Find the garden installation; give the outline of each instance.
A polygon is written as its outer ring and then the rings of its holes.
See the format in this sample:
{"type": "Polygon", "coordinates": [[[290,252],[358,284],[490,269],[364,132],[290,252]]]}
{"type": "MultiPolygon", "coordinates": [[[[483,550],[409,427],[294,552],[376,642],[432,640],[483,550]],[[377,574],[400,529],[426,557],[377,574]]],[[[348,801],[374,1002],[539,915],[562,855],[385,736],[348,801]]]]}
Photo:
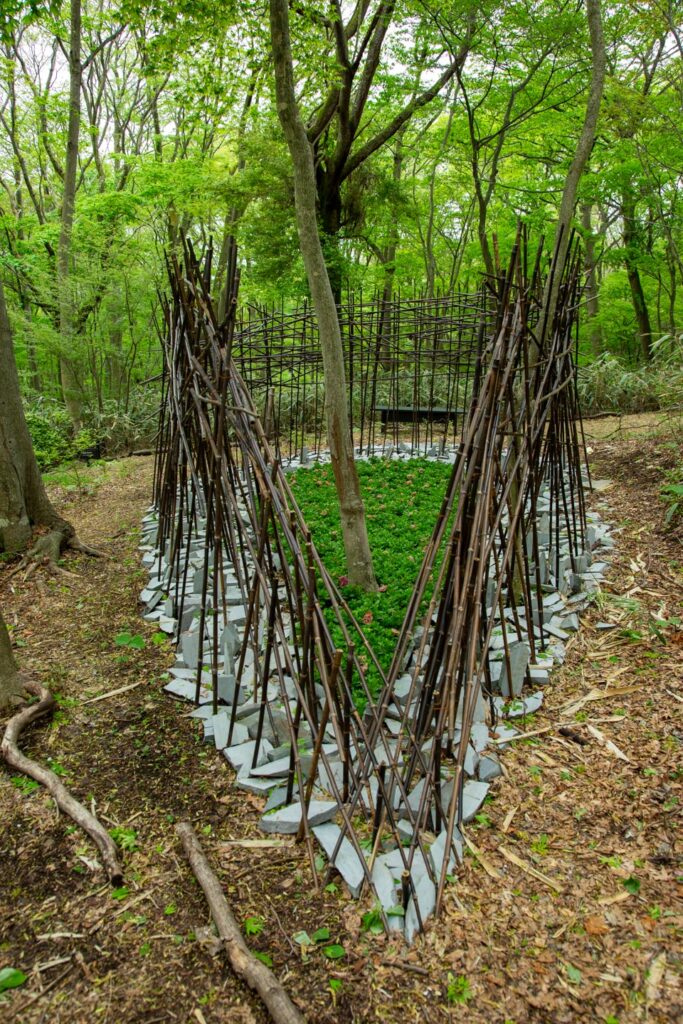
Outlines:
{"type": "MultiPolygon", "coordinates": [[[[569,259],[551,324],[541,329],[538,300],[542,287],[535,270],[526,278],[527,253],[520,243],[497,287],[489,331],[478,327],[470,400],[432,531],[422,550],[389,663],[379,658],[360,622],[321,555],[235,361],[237,273],[229,280],[228,318],[216,321],[202,266],[187,246],[183,265],[171,264],[172,300],[166,308],[164,403],[156,462],[155,507],[146,518],[144,559],[152,578],[142,594],[147,614],[178,641],[178,659],[166,692],[194,701],[206,735],[236,771],[238,788],[267,798],[259,826],[266,834],[293,834],[306,845],[313,872],[318,846],[355,896],[370,888],[385,929],[402,929],[410,942],[442,904],[444,888],[464,856],[460,827],[475,817],[500,769],[499,750],[518,733],[504,718],[539,708],[543,691],[525,692],[524,683],[542,687],[554,663],[563,661],[563,645],[605,566],[591,552],[612,542],[604,525],[587,519],[573,356],[579,257],[569,259]]],[[[393,361],[413,362],[419,344],[393,361]]]]}
{"type": "Polygon", "coordinates": [[[125,2],[117,0],[5,0],[0,19],[0,1018],[10,1024],[404,1024],[666,1024],[682,1018],[681,947],[683,388],[682,34],[682,3],[438,0],[125,2]]]}

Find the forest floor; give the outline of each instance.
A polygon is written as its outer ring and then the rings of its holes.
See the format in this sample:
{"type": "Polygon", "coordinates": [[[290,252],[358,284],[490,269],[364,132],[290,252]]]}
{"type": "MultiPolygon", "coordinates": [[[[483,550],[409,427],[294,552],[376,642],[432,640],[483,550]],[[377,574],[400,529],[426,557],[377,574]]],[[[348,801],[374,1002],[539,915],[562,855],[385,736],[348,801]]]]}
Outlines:
{"type": "Polygon", "coordinates": [[[305,851],[284,838],[255,847],[260,800],[235,790],[226,762],[200,740],[198,723],[161,691],[164,673],[174,658],[168,643],[153,643],[154,627],[140,619],[137,595],[145,581],[137,550],[141,514],[149,503],[151,460],[128,459],[84,472],[77,488],[54,487],[52,495],[86,542],[106,551],[107,561],[69,555],[63,564],[71,575],[36,572],[26,581],[8,565],[0,571],[0,597],[22,664],[56,693],[60,708],[51,724],[36,725],[22,738],[25,751],[64,774],[64,779],[131,848],[125,854],[125,888],[111,892],[89,841],[58,814],[46,794],[0,768],[0,966],[20,968],[28,977],[24,986],[6,994],[0,1015],[9,1024],[122,1024],[260,1022],[266,1019],[260,1003],[232,976],[211,935],[206,904],[183,858],[172,823],[192,820],[240,922],[252,918],[251,947],[271,956],[276,973],[310,1021],[468,1021],[472,1024],[663,1023],[683,1019],[682,951],[683,887],[680,829],[683,798],[683,551],[681,526],[666,529],[659,491],[683,435],[659,417],[597,420],[586,425],[594,473],[614,482],[590,500],[620,531],[607,582],[546,691],[546,702],[527,731],[546,730],[516,744],[504,754],[505,776],[495,783],[484,814],[468,835],[479,854],[468,855],[457,883],[448,887],[444,914],[409,950],[397,940],[361,932],[361,914],[369,906],[350,900],[343,891],[315,893],[305,851]],[[332,962],[316,949],[303,956],[292,936],[325,927],[346,957],[332,962]],[[119,645],[114,638],[127,631],[145,638],[143,650],[119,645]],[[604,621],[617,624],[613,631],[595,628],[604,621]],[[601,743],[589,726],[615,745],[601,743]]]}

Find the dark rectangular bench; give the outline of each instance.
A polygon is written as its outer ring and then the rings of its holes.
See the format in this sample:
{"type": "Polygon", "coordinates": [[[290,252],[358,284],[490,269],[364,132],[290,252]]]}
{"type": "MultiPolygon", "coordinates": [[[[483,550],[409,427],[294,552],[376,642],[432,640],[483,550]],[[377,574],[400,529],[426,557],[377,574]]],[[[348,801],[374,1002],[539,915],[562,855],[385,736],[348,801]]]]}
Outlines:
{"type": "Polygon", "coordinates": [[[458,418],[464,415],[464,411],[459,409],[447,409],[443,407],[422,408],[409,406],[398,406],[378,405],[375,410],[380,416],[383,431],[389,422],[413,423],[423,420],[434,422],[456,422],[458,418]]]}

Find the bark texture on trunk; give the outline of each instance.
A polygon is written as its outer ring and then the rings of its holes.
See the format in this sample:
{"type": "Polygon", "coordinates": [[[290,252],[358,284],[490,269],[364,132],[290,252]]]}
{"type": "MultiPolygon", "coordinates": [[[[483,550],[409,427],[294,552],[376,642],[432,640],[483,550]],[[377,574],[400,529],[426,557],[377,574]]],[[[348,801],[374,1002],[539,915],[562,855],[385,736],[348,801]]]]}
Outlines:
{"type": "Polygon", "coordinates": [[[62,347],[60,358],[60,377],[65,405],[75,428],[80,427],[82,414],[81,395],[72,359],[74,342],[73,331],[74,312],[69,277],[72,234],[76,193],[81,109],[80,110],[82,70],[81,59],[81,0],[71,0],[70,7],[69,68],[69,107],[61,221],[57,258],[57,277],[60,335],[62,347]]]}
{"type": "Polygon", "coordinates": [[[319,328],[325,383],[325,402],[330,453],[340,507],[342,533],[350,582],[368,590],[376,588],[376,584],[348,418],[345,373],[341,332],[335,300],[322,248],[318,226],[316,202],[316,181],[313,155],[295,98],[287,0],[270,0],[270,22],[278,114],[292,159],[294,178],[296,217],[302,255],[319,328]]]}
{"type": "Polygon", "coordinates": [[[586,10],[590,41],[592,65],[591,78],[583,125],[566,179],[559,211],[555,237],[555,273],[549,277],[544,296],[541,323],[542,337],[552,327],[561,281],[562,272],[566,259],[569,244],[578,186],[593,148],[603,92],[606,67],[606,55],[603,31],[600,0],[586,0],[586,10]]]}
{"type": "Polygon", "coordinates": [[[23,691],[12,649],[9,634],[1,610],[0,612],[0,710],[3,710],[11,704],[14,697],[18,696],[23,691]]]}
{"type": "Polygon", "coordinates": [[[0,406],[0,551],[13,553],[22,551],[28,545],[34,525],[46,525],[62,538],[63,544],[73,536],[73,529],[58,516],[47,497],[35,456],[22,405],[11,331],[3,287],[0,279],[0,406]]]}

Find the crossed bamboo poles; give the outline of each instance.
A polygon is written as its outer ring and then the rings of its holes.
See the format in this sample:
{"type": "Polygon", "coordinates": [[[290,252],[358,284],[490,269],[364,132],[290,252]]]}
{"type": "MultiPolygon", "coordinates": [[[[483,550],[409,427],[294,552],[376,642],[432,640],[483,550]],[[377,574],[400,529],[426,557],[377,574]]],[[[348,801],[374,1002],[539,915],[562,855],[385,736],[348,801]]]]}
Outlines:
{"type": "MultiPolygon", "coordinates": [[[[210,669],[214,714],[218,711],[220,648],[231,628],[226,593],[231,584],[240,590],[246,613],[242,636],[231,637],[237,665],[227,741],[232,741],[250,651],[254,677],[248,691],[259,712],[251,768],[259,761],[265,731],[283,711],[290,740],[287,803],[297,797],[302,807],[299,838],[306,843],[315,881],[317,877],[308,808],[321,773],[339,809],[340,832],[331,864],[345,839],[351,843],[371,889],[374,860],[388,838],[401,853],[404,908],[412,895],[419,925],[423,926],[412,869],[418,850],[436,890],[436,913],[441,907],[451,853],[457,857],[456,830],[461,822],[465,754],[479,695],[492,696],[489,656],[494,628],[501,629],[508,673],[510,640],[523,635],[522,617],[533,658],[544,643],[537,500],[544,489],[549,501],[550,542],[556,544],[559,573],[559,538],[568,540],[571,565],[583,548],[585,524],[581,469],[580,413],[575,389],[574,334],[579,295],[579,263],[576,254],[566,264],[553,324],[540,345],[534,334],[540,289],[539,258],[528,273],[526,240],[521,232],[504,276],[494,284],[495,313],[472,375],[472,394],[451,475],[388,671],[384,671],[320,558],[233,355],[238,344],[243,352],[247,338],[237,336],[238,266],[234,244],[229,252],[227,317],[218,324],[209,293],[210,257],[202,265],[186,242],[182,267],[174,257],[168,265],[172,296],[165,306],[163,397],[155,471],[155,500],[159,515],[159,575],[166,552],[174,614],[181,620],[189,597],[189,568],[197,536],[203,537],[196,699],[199,703],[206,663],[210,669]],[[430,832],[445,830],[446,853],[437,876],[427,855],[430,832]],[[411,654],[410,688],[400,703],[393,690],[411,654]],[[376,701],[368,689],[365,664],[371,661],[383,684],[376,701]],[[370,832],[371,857],[365,857],[359,836],[370,832]],[[422,790],[417,808],[407,797],[421,780],[422,790]],[[299,741],[310,746],[310,764],[303,765],[299,741]],[[362,715],[355,704],[359,693],[366,708],[362,715]],[[340,779],[334,772],[334,757],[341,761],[340,779]],[[422,627],[420,641],[413,640],[418,622],[422,627]]],[[[256,336],[253,319],[249,324],[249,342],[256,336]]]]}

